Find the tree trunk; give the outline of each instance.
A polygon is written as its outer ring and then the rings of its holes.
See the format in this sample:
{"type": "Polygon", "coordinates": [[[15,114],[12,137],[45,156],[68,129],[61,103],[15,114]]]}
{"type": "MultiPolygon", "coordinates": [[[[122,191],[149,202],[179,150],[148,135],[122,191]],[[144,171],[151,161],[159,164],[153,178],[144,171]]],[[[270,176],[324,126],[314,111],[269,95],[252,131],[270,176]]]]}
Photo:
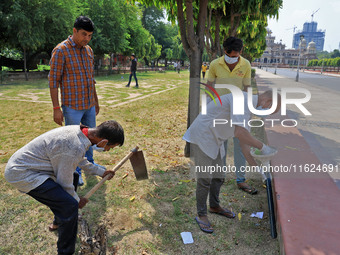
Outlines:
{"type": "MultiPolygon", "coordinates": [[[[200,101],[200,75],[202,63],[202,60],[203,50],[198,50],[194,52],[193,51],[189,58],[190,62],[190,71],[189,94],[189,101],[188,108],[187,123],[187,127],[188,129],[194,120],[195,120],[199,113],[200,101]]],[[[185,156],[188,157],[193,154],[189,153],[191,151],[189,142],[188,144],[187,142],[184,151],[185,156]]]]}

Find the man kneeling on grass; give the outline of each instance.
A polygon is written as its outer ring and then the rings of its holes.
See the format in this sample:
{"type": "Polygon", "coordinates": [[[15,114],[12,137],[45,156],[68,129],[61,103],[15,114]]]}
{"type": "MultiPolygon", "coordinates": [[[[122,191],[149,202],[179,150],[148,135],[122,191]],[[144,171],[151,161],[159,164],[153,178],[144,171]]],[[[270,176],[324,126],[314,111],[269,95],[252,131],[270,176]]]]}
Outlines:
{"type": "Polygon", "coordinates": [[[43,134],[33,140],[13,154],[9,160],[5,170],[5,179],[20,191],[26,193],[38,201],[48,206],[55,215],[55,223],[58,228],[58,243],[57,241],[58,254],[73,254],[75,249],[78,221],[78,208],[83,208],[89,200],[80,196],[80,199],[75,191],[73,175],[77,166],[91,174],[103,177],[109,174],[112,175],[109,179],[113,178],[114,172],[107,170],[104,166],[95,165],[87,161],[85,154],[91,145],[99,151],[108,151],[117,146],[122,146],[124,142],[124,131],[120,124],[115,121],[111,120],[103,123],[97,127],[91,128],[81,125],[60,127],[43,134]]]}
{"type": "MultiPolygon", "coordinates": [[[[250,146],[261,150],[263,154],[271,154],[273,149],[259,141],[250,134],[250,128],[247,124],[251,117],[251,113],[245,100],[244,101],[244,115],[233,115],[233,98],[232,94],[221,95],[221,104],[215,104],[212,100],[207,106],[207,114],[199,114],[182,138],[191,144],[190,151],[194,158],[195,166],[194,170],[197,178],[196,199],[198,217],[195,218],[201,230],[208,233],[212,233],[213,229],[208,221],[207,212],[207,199],[209,194],[210,213],[215,213],[230,218],[234,218],[235,214],[229,210],[221,207],[219,203],[219,197],[220,189],[224,181],[226,171],[207,171],[207,169],[225,169],[222,159],[225,154],[224,143],[229,137],[235,137],[239,139],[242,151],[246,159],[251,166],[258,166],[250,153],[250,146]],[[216,120],[228,120],[228,124],[216,124],[216,120]],[[236,123],[232,125],[229,123],[236,123]]],[[[265,110],[272,107],[272,91],[267,91],[260,95],[252,95],[253,106],[259,110],[265,110]]],[[[278,94],[278,103],[274,113],[278,112],[280,108],[281,102],[280,96],[278,94]]],[[[244,98],[247,99],[247,93],[242,91],[244,98]]]]}

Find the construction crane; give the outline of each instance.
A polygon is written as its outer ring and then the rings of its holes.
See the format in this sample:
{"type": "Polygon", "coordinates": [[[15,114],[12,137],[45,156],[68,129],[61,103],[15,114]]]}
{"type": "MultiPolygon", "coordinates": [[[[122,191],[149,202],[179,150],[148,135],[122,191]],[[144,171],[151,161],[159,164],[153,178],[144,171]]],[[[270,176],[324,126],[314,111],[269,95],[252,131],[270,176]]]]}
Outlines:
{"type": "Polygon", "coordinates": [[[294,27],[293,27],[285,30],[289,30],[293,29],[293,33],[295,33],[295,29],[298,27],[294,25],[294,27]]]}
{"type": "Polygon", "coordinates": [[[311,20],[313,23],[313,18],[315,13],[319,11],[317,10],[320,10],[320,8],[318,9],[311,14],[311,20]]]}

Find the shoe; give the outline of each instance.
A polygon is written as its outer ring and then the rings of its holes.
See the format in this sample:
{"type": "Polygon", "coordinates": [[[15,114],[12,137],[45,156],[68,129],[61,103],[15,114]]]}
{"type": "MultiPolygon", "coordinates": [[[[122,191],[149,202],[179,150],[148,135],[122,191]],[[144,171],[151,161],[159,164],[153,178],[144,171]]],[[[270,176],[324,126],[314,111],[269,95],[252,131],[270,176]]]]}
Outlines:
{"type": "Polygon", "coordinates": [[[136,89],[140,87],[137,85],[133,88],[137,88],[136,89]]]}
{"type": "Polygon", "coordinates": [[[82,176],[83,175],[79,175],[78,185],[81,186],[85,185],[84,184],[84,182],[82,176]]]}
{"type": "Polygon", "coordinates": [[[126,85],[125,87],[130,87],[130,85],[126,85]]]}

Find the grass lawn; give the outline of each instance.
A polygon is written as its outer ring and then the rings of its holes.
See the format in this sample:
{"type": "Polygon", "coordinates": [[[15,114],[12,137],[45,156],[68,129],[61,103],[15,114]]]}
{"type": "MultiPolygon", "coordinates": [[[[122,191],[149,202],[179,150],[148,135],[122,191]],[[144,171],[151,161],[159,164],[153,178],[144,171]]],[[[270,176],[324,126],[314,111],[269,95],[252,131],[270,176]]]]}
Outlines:
{"type": "MultiPolygon", "coordinates": [[[[96,123],[115,118],[125,128],[126,140],[124,146],[107,153],[95,153],[95,161],[109,168],[122,159],[136,144],[144,151],[149,173],[149,180],[136,182],[129,161],[120,169],[112,180],[107,182],[90,198],[90,202],[80,212],[89,225],[93,233],[101,224],[107,228],[107,254],[261,254],[279,254],[278,241],[270,237],[266,191],[262,186],[259,174],[248,174],[249,183],[259,190],[259,195],[252,196],[238,190],[234,174],[228,174],[221,191],[221,205],[232,209],[241,218],[227,219],[217,215],[208,215],[214,226],[215,232],[209,235],[200,231],[194,219],[196,215],[195,190],[196,184],[189,176],[189,159],[183,156],[184,142],[181,138],[186,130],[189,75],[186,70],[179,75],[175,72],[157,73],[153,72],[137,73],[140,89],[125,88],[129,74],[97,77],[97,90],[100,101],[101,109],[96,123]],[[192,232],[194,244],[183,245],[180,232],[192,232]],[[251,218],[250,213],[264,211],[264,219],[251,218]],[[121,179],[127,172],[129,177],[121,179]]],[[[56,254],[57,235],[48,231],[47,227],[53,216],[49,209],[28,196],[17,191],[4,180],[4,168],[9,158],[14,152],[37,136],[57,126],[53,121],[47,80],[26,82],[16,82],[12,84],[0,85],[0,201],[0,254],[56,254]]],[[[99,178],[84,175],[85,185],[81,187],[78,193],[82,196],[98,182],[99,178]]],[[[228,152],[228,163],[233,164],[232,148],[228,152]]],[[[258,129],[253,131],[259,138],[263,137],[263,130],[258,129]]],[[[80,243],[78,239],[77,252],[80,248],[80,243]]]]}

